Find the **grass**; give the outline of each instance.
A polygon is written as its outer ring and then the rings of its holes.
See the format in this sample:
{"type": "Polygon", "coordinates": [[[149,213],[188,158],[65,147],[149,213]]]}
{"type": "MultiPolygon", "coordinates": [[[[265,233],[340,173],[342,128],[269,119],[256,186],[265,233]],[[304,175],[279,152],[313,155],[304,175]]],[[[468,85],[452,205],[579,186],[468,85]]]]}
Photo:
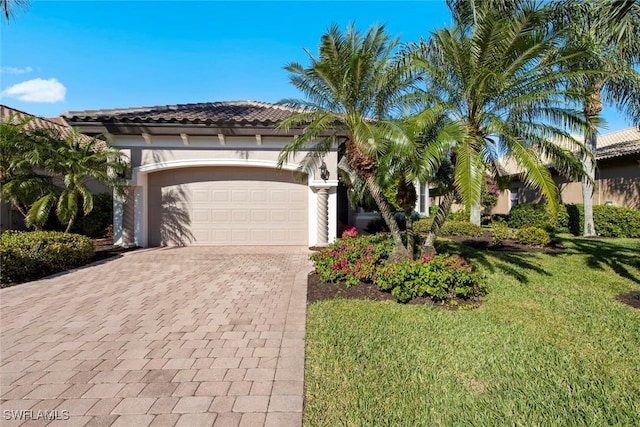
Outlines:
{"type": "Polygon", "coordinates": [[[640,240],[566,239],[562,242],[567,249],[561,254],[495,253],[464,248],[445,242],[439,250],[459,253],[485,268],[490,292],[481,308],[470,311],[448,311],[425,306],[346,300],[323,301],[310,306],[307,314],[306,399],[304,421],[306,426],[395,426],[442,425],[495,426],[502,425],[537,426],[640,426],[640,311],[615,300],[615,295],[640,289],[640,240]]]}

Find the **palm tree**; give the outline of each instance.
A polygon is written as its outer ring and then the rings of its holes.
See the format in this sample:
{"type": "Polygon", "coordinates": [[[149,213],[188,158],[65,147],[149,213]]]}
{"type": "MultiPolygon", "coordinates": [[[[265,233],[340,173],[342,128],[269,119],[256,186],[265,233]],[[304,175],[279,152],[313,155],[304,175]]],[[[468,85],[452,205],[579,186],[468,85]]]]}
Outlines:
{"type": "Polygon", "coordinates": [[[414,144],[392,118],[398,114],[401,99],[413,81],[413,77],[405,72],[393,59],[393,54],[398,42],[387,37],[383,26],[373,26],[363,35],[350,24],[344,34],[334,24],[321,39],[318,59],[308,52],[311,64],[306,67],[298,63],[290,63],[284,68],[291,73],[290,82],[304,95],[305,99],[286,99],[280,102],[299,111],[280,123],[280,129],[303,128],[303,132],[284,148],[279,156],[281,164],[303,149],[310,149],[313,155],[305,166],[310,169],[332,146],[335,141],[345,153],[345,162],[352,173],[364,181],[393,237],[395,248],[391,258],[396,259],[408,257],[408,252],[402,242],[401,234],[388,201],[385,197],[376,178],[378,160],[390,143],[395,144],[397,150],[404,146],[408,152],[414,144]]]}
{"type": "Polygon", "coordinates": [[[444,196],[425,243],[424,251],[432,251],[435,238],[456,195],[463,201],[467,210],[479,202],[486,169],[497,153],[506,152],[517,162],[525,182],[539,189],[548,201],[552,216],[557,212],[558,202],[557,187],[544,160],[551,160],[558,171],[568,176],[575,177],[580,175],[582,167],[571,150],[582,149],[581,144],[571,138],[568,132],[584,127],[584,122],[579,112],[566,107],[566,99],[576,103],[584,99],[583,93],[566,88],[567,81],[582,74],[562,70],[560,66],[568,60],[580,57],[581,52],[559,51],[560,36],[539,31],[540,23],[546,19],[544,12],[536,10],[519,10],[511,17],[505,17],[495,10],[476,10],[475,25],[469,29],[459,25],[433,33],[429,41],[413,46],[408,55],[414,66],[423,73],[427,91],[439,100],[451,118],[458,121],[463,128],[463,136],[454,141],[446,140],[438,144],[431,144],[425,154],[436,162],[447,156],[454,166],[453,189],[444,196]],[[558,140],[565,141],[564,145],[557,145],[558,140]]]}
{"type": "Polygon", "coordinates": [[[7,199],[24,215],[27,226],[41,229],[45,224],[54,206],[57,217],[65,225],[67,233],[78,218],[80,207],[86,216],[93,208],[93,197],[86,184],[87,179],[91,178],[110,187],[118,189],[123,180],[119,177],[125,172],[126,167],[121,160],[122,155],[120,151],[109,147],[102,141],[95,138],[89,138],[75,131],[62,132],[52,129],[39,128],[26,130],[27,121],[5,121],[0,126],[1,146],[0,167],[0,181],[2,185],[2,197],[7,199]]]}
{"type": "Polygon", "coordinates": [[[25,9],[29,6],[30,0],[0,0],[0,6],[7,22],[9,22],[11,17],[15,14],[15,8],[21,8],[25,9]]]}
{"type": "Polygon", "coordinates": [[[640,60],[640,0],[565,0],[554,3],[552,20],[556,26],[566,28],[565,41],[566,46],[583,46],[588,54],[566,63],[566,67],[571,70],[585,70],[590,71],[572,83],[576,89],[585,91],[590,95],[581,104],[584,117],[592,125],[584,130],[585,142],[590,154],[583,157],[582,161],[586,173],[582,180],[582,186],[584,209],[584,236],[595,236],[593,217],[593,181],[595,177],[597,146],[597,125],[602,123],[601,112],[604,104],[612,105],[625,114],[640,127],[640,74],[637,70],[640,60]]]}
{"type": "Polygon", "coordinates": [[[14,116],[10,116],[0,123],[0,197],[9,201],[25,218],[31,205],[38,199],[54,191],[54,184],[51,176],[34,169],[33,164],[39,164],[49,156],[50,144],[48,144],[49,134],[45,129],[36,129],[28,130],[27,127],[31,119],[27,118],[20,120],[14,116]]]}
{"type": "Polygon", "coordinates": [[[65,232],[69,231],[79,216],[80,206],[85,216],[93,210],[93,197],[87,185],[87,179],[93,179],[110,187],[119,189],[123,181],[121,177],[126,168],[121,159],[122,155],[119,150],[109,147],[101,140],[94,138],[87,140],[85,136],[74,130],[65,135],[52,132],[52,145],[51,156],[44,160],[39,166],[48,173],[56,177],[60,177],[62,181],[60,192],[50,192],[36,201],[31,207],[26,218],[27,224],[40,225],[44,223],[49,215],[50,210],[55,206],[56,215],[62,223],[67,225],[65,232]]]}

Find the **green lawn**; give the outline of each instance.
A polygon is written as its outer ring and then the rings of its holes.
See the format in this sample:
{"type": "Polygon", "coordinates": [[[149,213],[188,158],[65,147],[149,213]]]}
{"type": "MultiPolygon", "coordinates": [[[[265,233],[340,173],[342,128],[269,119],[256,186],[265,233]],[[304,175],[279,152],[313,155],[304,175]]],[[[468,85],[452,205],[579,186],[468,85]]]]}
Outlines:
{"type": "Polygon", "coordinates": [[[307,426],[413,426],[417,425],[476,426],[640,426],[640,311],[616,301],[614,295],[640,289],[640,239],[603,240],[564,239],[565,253],[554,255],[475,251],[444,242],[439,251],[459,252],[485,268],[490,289],[481,307],[471,311],[449,311],[426,306],[346,300],[325,301],[311,305],[307,315],[306,402],[304,421],[307,426]]]}

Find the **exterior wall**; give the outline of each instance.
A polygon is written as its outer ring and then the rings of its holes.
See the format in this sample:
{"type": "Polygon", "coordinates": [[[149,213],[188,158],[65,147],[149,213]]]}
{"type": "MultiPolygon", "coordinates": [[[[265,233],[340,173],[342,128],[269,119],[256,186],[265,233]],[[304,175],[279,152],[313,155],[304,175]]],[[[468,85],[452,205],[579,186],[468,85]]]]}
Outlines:
{"type": "MultiPolygon", "coordinates": [[[[618,206],[623,206],[640,209],[640,155],[598,161],[593,199],[594,205],[612,204],[618,206]]],[[[560,176],[556,176],[555,180],[559,187],[562,203],[567,204],[579,204],[583,203],[581,182],[571,182],[560,176]]],[[[541,202],[543,198],[538,191],[525,186],[522,182],[516,179],[512,184],[512,188],[519,187],[519,203],[536,203],[541,202]]],[[[510,211],[509,190],[502,193],[498,199],[498,204],[491,212],[495,214],[506,214],[510,211]]]]}
{"type": "MultiPolygon", "coordinates": [[[[147,178],[151,173],[181,168],[222,167],[276,168],[281,150],[293,137],[223,136],[150,136],[144,137],[133,135],[110,135],[110,143],[114,146],[120,148],[129,159],[132,169],[132,175],[129,184],[135,188],[135,243],[139,246],[148,247],[148,225],[149,191],[147,178]]],[[[320,179],[318,170],[314,171],[306,181],[309,188],[308,211],[309,245],[314,247],[318,240],[317,222],[318,188],[328,188],[328,242],[335,240],[337,225],[337,152],[333,150],[325,155],[324,160],[331,177],[326,181],[320,179]]],[[[282,170],[275,173],[290,176],[307,156],[307,152],[301,152],[282,166],[282,170]]],[[[114,215],[114,222],[122,221],[122,215],[114,215]]],[[[124,209],[117,202],[115,211],[120,212],[124,209]]],[[[122,224],[114,224],[114,230],[122,229],[122,224]]],[[[115,234],[116,242],[120,242],[122,235],[115,234]]],[[[300,175],[303,181],[306,175],[300,175]]]]}

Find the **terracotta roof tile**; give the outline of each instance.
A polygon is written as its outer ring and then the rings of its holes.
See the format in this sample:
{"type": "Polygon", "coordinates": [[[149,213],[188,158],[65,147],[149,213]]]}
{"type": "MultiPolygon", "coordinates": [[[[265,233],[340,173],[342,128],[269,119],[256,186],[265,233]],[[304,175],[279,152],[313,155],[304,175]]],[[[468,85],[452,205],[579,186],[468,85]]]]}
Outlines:
{"type": "MultiPolygon", "coordinates": [[[[72,127],[68,125],[62,117],[48,118],[39,117],[4,105],[0,104],[0,119],[3,120],[14,118],[18,120],[29,118],[30,120],[25,127],[27,130],[40,129],[50,129],[59,132],[65,138],[71,135],[74,131],[72,127]]],[[[81,143],[87,143],[92,140],[92,138],[80,133],[81,143]]],[[[99,143],[95,146],[101,149],[106,148],[106,143],[99,143]]]]}
{"type": "Polygon", "coordinates": [[[223,102],[199,103],[116,109],[77,111],[69,111],[61,115],[69,122],[92,121],[137,122],[201,123],[215,123],[257,125],[269,125],[274,124],[290,116],[295,110],[284,106],[262,102],[250,101],[228,101],[223,102]]]}

